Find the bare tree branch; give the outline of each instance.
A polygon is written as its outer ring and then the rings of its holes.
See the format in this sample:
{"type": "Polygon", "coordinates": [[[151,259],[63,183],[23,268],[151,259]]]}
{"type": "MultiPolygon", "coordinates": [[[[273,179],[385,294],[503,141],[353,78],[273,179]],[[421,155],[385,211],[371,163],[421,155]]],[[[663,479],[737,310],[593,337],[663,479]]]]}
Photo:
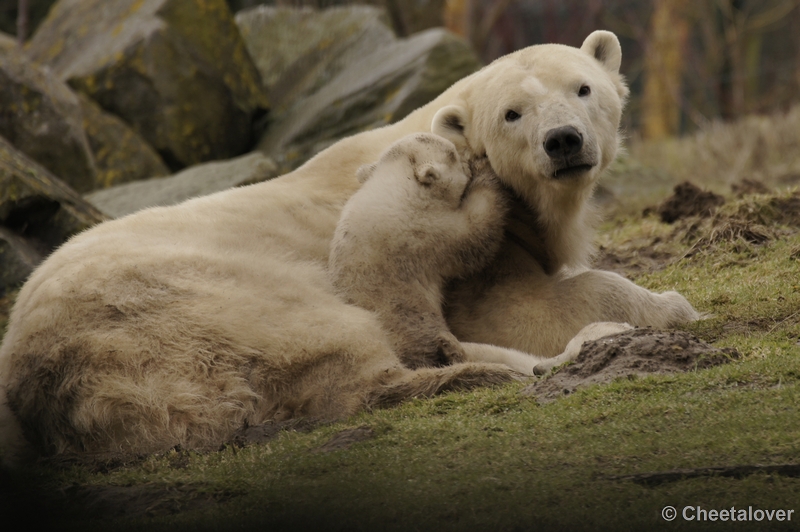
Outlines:
{"type": "Polygon", "coordinates": [[[23,46],[27,36],[29,21],[29,9],[28,0],[18,0],[17,27],[17,40],[19,47],[23,46]]]}

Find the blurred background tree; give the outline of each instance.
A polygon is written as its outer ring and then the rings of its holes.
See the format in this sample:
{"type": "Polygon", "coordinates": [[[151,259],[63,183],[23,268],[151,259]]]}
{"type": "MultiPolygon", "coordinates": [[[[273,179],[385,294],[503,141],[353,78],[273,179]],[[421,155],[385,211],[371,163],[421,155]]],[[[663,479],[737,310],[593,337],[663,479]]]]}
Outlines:
{"type": "MultiPolygon", "coordinates": [[[[623,48],[623,70],[633,90],[624,125],[629,131],[649,139],[690,132],[715,119],[732,119],[746,114],[767,112],[788,108],[800,96],[800,0],[374,0],[227,0],[233,11],[264,5],[324,8],[349,4],[362,3],[385,6],[397,34],[403,36],[434,26],[445,26],[469,41],[485,62],[530,44],[553,42],[577,46],[588,33],[596,29],[609,29],[619,35],[623,48]]],[[[16,36],[21,3],[27,3],[28,20],[20,26],[30,36],[55,0],[0,0],[0,31],[16,36]]]]}

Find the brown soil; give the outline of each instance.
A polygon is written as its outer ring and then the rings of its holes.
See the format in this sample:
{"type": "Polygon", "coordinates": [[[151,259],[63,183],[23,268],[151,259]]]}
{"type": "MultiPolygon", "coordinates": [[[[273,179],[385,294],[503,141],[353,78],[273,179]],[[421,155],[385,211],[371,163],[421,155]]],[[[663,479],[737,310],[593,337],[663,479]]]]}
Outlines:
{"type": "MultiPolygon", "coordinates": [[[[694,216],[707,217],[713,215],[717,208],[725,203],[724,198],[712,192],[703,190],[688,181],[675,186],[673,195],[662,202],[655,210],[663,222],[671,224],[680,219],[694,216]]],[[[647,208],[644,214],[652,212],[653,208],[647,208]]]]}
{"type": "MultiPolygon", "coordinates": [[[[640,274],[656,271],[681,258],[691,256],[704,249],[723,243],[735,243],[734,250],[743,251],[746,247],[764,245],[786,234],[792,229],[800,228],[800,190],[787,194],[782,193],[767,197],[757,197],[741,200],[736,208],[710,216],[710,211],[676,218],[671,235],[664,241],[660,238],[634,240],[608,248],[601,247],[594,262],[595,268],[613,271],[633,279],[640,274]],[[679,250],[669,244],[673,242],[682,242],[688,247],[679,250]]],[[[693,190],[702,194],[708,194],[688,183],[683,183],[682,191],[664,201],[659,207],[645,209],[645,215],[669,206],[675,206],[680,198],[686,198],[689,206],[702,204],[702,200],[694,201],[688,191],[693,190]]],[[[760,182],[744,180],[736,190],[742,192],[747,189],[747,195],[762,191],[760,182]]],[[[676,214],[679,210],[670,210],[671,214],[676,214]]]]}
{"type": "Polygon", "coordinates": [[[800,191],[796,191],[788,197],[777,197],[770,199],[769,205],[778,213],[775,222],[795,228],[800,227],[800,191]]]}
{"type": "Polygon", "coordinates": [[[738,198],[742,198],[745,196],[755,194],[766,194],[771,192],[771,189],[761,181],[745,178],[739,182],[731,185],[731,189],[734,195],[738,198]]]}
{"type": "Polygon", "coordinates": [[[614,272],[629,278],[634,278],[638,275],[659,270],[676,258],[673,254],[656,249],[657,243],[651,245],[627,249],[609,249],[601,247],[594,262],[594,268],[614,272]]]}
{"type": "Polygon", "coordinates": [[[585,343],[577,359],[549,376],[526,387],[522,393],[535,396],[542,402],[549,402],[569,394],[579,388],[595,384],[605,384],[624,377],[685,372],[723,364],[740,356],[734,349],[717,349],[705,343],[688,333],[681,331],[663,332],[645,328],[639,328],[585,343]]]}

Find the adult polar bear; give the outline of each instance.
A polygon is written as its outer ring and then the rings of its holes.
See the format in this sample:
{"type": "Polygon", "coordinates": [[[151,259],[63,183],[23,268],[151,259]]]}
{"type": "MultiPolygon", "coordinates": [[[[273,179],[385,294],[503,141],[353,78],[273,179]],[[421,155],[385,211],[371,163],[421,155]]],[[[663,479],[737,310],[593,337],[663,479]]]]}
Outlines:
{"type": "Polygon", "coordinates": [[[218,445],[243,425],[301,415],[328,419],[348,415],[362,408],[446,389],[506,381],[515,375],[507,366],[474,362],[414,370],[401,367],[373,313],[343,303],[333,293],[325,271],[330,242],[342,207],[358,187],[356,169],[377,159],[387,146],[410,133],[436,130],[475,153],[485,152],[501,180],[519,196],[517,215],[511,220],[498,260],[484,275],[454,289],[448,305],[452,330],[462,340],[491,343],[550,356],[557,354],[578,331],[595,321],[618,321],[661,327],[695,318],[693,308],[677,293],[653,294],[611,273],[585,270],[592,236],[589,197],[598,175],[613,159],[618,147],[617,130],[627,90],[618,72],[622,53],[614,34],[600,31],[589,35],[580,49],[558,45],[536,45],[509,55],[457,83],[432,102],[393,125],[341,140],[292,173],[266,183],[227,191],[167,208],[154,208],[98,226],[73,238],[39,266],[18,295],[0,353],[0,382],[5,396],[0,408],[0,432],[6,460],[30,449],[44,454],[114,450],[143,452],[178,445],[197,448],[218,445]]]}

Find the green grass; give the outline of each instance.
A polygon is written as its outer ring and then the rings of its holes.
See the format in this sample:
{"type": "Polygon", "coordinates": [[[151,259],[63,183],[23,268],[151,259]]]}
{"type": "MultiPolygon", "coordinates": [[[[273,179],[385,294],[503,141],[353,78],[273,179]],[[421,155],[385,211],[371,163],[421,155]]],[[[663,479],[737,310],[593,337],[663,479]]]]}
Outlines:
{"type": "MultiPolygon", "coordinates": [[[[800,260],[800,222],[771,207],[772,198],[788,198],[792,194],[779,191],[771,196],[750,196],[724,206],[715,220],[682,222],[670,227],[628,206],[616,209],[600,230],[599,240],[604,250],[639,266],[628,273],[637,283],[655,291],[678,290],[708,317],[683,328],[718,347],[735,347],[743,356],[730,364],[683,374],[619,380],[609,385],[587,388],[547,405],[521,393],[524,383],[412,401],[394,409],[373,411],[307,432],[286,432],[271,442],[204,454],[173,452],[105,473],[95,473],[84,467],[59,469],[43,464],[4,474],[0,495],[12,501],[5,507],[35,519],[46,507],[62,529],[99,530],[443,530],[792,530],[800,519],[800,478],[761,473],[738,478],[706,476],[650,486],[614,477],[682,468],[800,463],[800,260]],[[660,510],[667,505],[676,507],[789,509],[796,510],[791,522],[709,522],[663,521],[660,510]],[[712,240],[713,228],[733,219],[766,227],[772,239],[759,246],[738,238],[712,240]],[[375,437],[326,454],[314,451],[341,430],[363,426],[371,427],[375,437]],[[656,262],[636,262],[649,252],[656,262]]],[[[654,182],[674,182],[681,176],[655,177],[654,182]]],[[[631,166],[638,173],[651,166],[647,161],[631,166]]]]}

